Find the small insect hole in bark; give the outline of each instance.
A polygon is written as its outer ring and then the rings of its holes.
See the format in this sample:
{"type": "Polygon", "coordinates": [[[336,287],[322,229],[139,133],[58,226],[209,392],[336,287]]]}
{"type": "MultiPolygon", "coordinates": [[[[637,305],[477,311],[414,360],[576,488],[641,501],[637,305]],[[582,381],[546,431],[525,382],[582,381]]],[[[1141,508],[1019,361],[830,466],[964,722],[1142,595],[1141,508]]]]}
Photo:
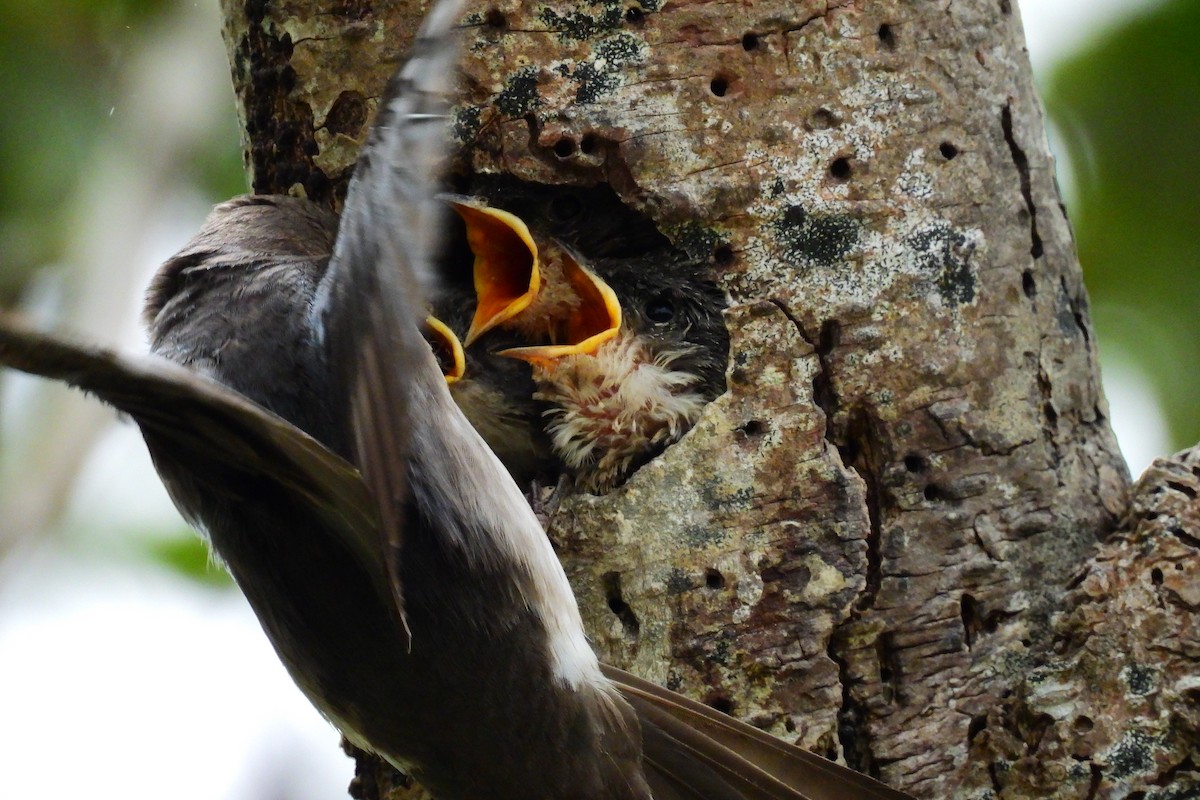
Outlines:
{"type": "Polygon", "coordinates": [[[761,43],[758,34],[751,32],[746,32],[741,39],[743,50],[748,52],[756,50],[760,47],[761,43]]]}
{"type": "Polygon", "coordinates": [[[369,115],[365,98],[361,93],[353,91],[343,91],[336,98],[329,111],[324,122],[325,126],[329,132],[351,136],[357,136],[366,124],[369,115]]]}
{"type": "Polygon", "coordinates": [[[497,8],[493,7],[486,12],[484,16],[484,22],[487,27],[494,30],[503,30],[507,28],[507,19],[505,14],[497,8]]]}
{"type": "Polygon", "coordinates": [[[714,251],[714,259],[717,264],[723,266],[727,266],[734,261],[734,252],[731,246],[727,245],[719,245],[714,251]]]}
{"type": "Polygon", "coordinates": [[[951,160],[957,156],[959,152],[959,148],[949,141],[943,141],[939,146],[939,153],[947,160],[951,160]]]}
{"type": "Polygon", "coordinates": [[[739,427],[738,430],[744,435],[748,437],[755,437],[760,436],[766,432],[767,428],[766,423],[760,420],[754,420],[752,419],[739,427]]]}
{"type": "Polygon", "coordinates": [[[1032,271],[1026,269],[1022,274],[1022,287],[1025,295],[1028,299],[1032,299],[1037,295],[1037,290],[1035,280],[1032,271]]]}
{"type": "Polygon", "coordinates": [[[830,175],[836,180],[840,182],[844,182],[849,180],[852,174],[852,168],[849,158],[845,157],[838,157],[830,164],[829,171],[830,175]]]}
{"type": "Polygon", "coordinates": [[[926,472],[929,465],[927,460],[919,454],[911,453],[904,457],[904,464],[907,471],[914,473],[926,472]]]}
{"type": "Polygon", "coordinates": [[[968,648],[973,644],[974,638],[974,634],[978,626],[978,612],[975,598],[970,593],[964,593],[960,599],[960,614],[961,620],[966,636],[966,641],[968,648]]]}
{"type": "Polygon", "coordinates": [[[967,732],[967,740],[968,744],[972,743],[974,740],[986,727],[987,720],[986,715],[980,714],[972,717],[969,724],[967,732]]]}
{"type": "Polygon", "coordinates": [[[708,589],[717,590],[724,588],[726,582],[725,578],[721,572],[713,568],[710,568],[705,571],[705,584],[708,589]]]}
{"type": "Polygon", "coordinates": [[[823,107],[817,109],[809,118],[810,125],[815,130],[824,130],[833,128],[839,126],[841,121],[833,111],[827,108],[823,107]]]}
{"type": "Polygon", "coordinates": [[[598,137],[591,133],[588,133],[583,136],[580,142],[580,151],[585,154],[588,155],[595,153],[598,148],[598,137]]]}
{"type": "Polygon", "coordinates": [[[1156,586],[1161,586],[1164,581],[1164,574],[1160,568],[1155,567],[1151,571],[1151,581],[1156,586]]]}
{"type": "Polygon", "coordinates": [[[636,639],[640,632],[640,623],[632,608],[627,604],[623,597],[620,572],[608,572],[602,578],[610,611],[618,618],[627,637],[631,639],[636,639]]]}
{"type": "Polygon", "coordinates": [[[710,90],[713,95],[719,97],[724,97],[729,90],[729,81],[727,77],[719,75],[713,78],[710,83],[710,90]]]}
{"type": "Polygon", "coordinates": [[[893,50],[896,48],[896,39],[894,31],[891,25],[886,23],[880,25],[877,32],[878,38],[886,49],[893,50]]]}
{"type": "Polygon", "coordinates": [[[645,21],[645,13],[643,9],[636,6],[632,6],[625,11],[624,17],[627,22],[633,25],[642,25],[645,21]]]}
{"type": "Polygon", "coordinates": [[[571,137],[562,137],[553,146],[554,154],[560,158],[567,158],[575,154],[577,147],[576,142],[571,137]]]}
{"type": "Polygon", "coordinates": [[[901,663],[898,656],[898,650],[893,632],[884,631],[875,640],[875,654],[881,680],[893,684],[891,688],[895,690],[898,686],[901,678],[901,663]]]}

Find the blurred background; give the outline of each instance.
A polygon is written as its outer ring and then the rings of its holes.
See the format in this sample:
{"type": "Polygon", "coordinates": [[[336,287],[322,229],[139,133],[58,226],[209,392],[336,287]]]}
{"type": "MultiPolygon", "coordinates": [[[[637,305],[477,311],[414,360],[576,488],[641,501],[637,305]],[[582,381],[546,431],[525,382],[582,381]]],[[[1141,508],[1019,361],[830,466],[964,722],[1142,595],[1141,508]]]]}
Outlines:
{"type": "MultiPolygon", "coordinates": [[[[306,703],[282,670],[241,597],[175,513],[155,477],[135,428],[75,394],[5,372],[0,386],[0,798],[152,798],[169,791],[176,800],[295,800],[344,797],[353,764],[338,751],[338,736],[306,703]]],[[[18,302],[48,326],[63,320],[86,340],[143,349],[137,318],[141,293],[152,271],[196,230],[212,203],[245,191],[236,119],[215,0],[0,0],[0,88],[7,110],[0,118],[0,306],[18,302]]],[[[1155,457],[1200,441],[1200,249],[1195,245],[1200,219],[1200,3],[1195,0],[1029,0],[1022,11],[1031,56],[1051,125],[1050,136],[1089,288],[1114,426],[1135,477],[1155,457]]]]}

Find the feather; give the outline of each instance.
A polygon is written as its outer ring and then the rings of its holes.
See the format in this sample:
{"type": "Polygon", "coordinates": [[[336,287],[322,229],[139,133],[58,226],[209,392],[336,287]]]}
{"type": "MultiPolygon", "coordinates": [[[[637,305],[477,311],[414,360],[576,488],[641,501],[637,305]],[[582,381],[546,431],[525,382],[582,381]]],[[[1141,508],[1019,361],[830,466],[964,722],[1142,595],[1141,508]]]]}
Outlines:
{"type": "Polygon", "coordinates": [[[424,357],[426,345],[413,321],[422,317],[422,283],[427,280],[429,256],[439,235],[435,166],[445,150],[446,106],[458,50],[450,41],[451,31],[461,12],[463,0],[443,0],[435,5],[419,30],[408,61],[391,80],[350,184],[329,268],[318,291],[314,311],[316,325],[348,396],[343,399],[350,410],[352,460],[360,469],[380,516],[383,557],[392,579],[395,602],[403,615],[404,601],[398,562],[403,543],[407,474],[410,369],[424,357]]]}
{"type": "MultiPolygon", "coordinates": [[[[365,566],[377,559],[378,526],[359,472],[300,429],[209,378],[156,356],[126,356],[101,348],[76,344],[27,328],[10,314],[0,314],[0,364],[76,386],[132,417],[144,431],[171,447],[196,467],[198,477],[210,476],[214,484],[229,473],[275,485],[315,518],[324,522],[333,536],[365,566]]],[[[379,590],[385,598],[389,593],[380,579],[379,590]]]]}
{"type": "MultiPolygon", "coordinates": [[[[676,780],[670,776],[682,776],[686,786],[689,775],[715,770],[727,784],[737,786],[744,800],[780,800],[787,798],[814,800],[911,800],[910,796],[710,708],[615,667],[604,665],[602,670],[634,708],[642,722],[649,782],[656,783],[652,773],[662,773],[659,779],[676,780]]],[[[714,796],[682,794],[683,798],[714,796]]]]}

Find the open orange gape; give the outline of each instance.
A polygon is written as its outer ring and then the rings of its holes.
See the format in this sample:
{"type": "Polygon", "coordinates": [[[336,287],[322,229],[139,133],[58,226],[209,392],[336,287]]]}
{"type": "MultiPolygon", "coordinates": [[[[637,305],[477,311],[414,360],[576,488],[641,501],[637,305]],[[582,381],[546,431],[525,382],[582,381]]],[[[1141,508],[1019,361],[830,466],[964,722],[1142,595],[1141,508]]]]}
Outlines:
{"type": "MultiPolygon", "coordinates": [[[[564,244],[552,239],[537,241],[525,223],[515,215],[471,198],[450,195],[446,200],[465,222],[467,242],[474,256],[473,275],[477,306],[463,343],[467,347],[493,328],[510,329],[531,345],[504,349],[498,354],[543,366],[570,355],[592,355],[605,342],[613,338],[621,326],[622,312],[616,294],[607,283],[580,263],[580,258],[564,244]]],[[[443,324],[437,332],[438,338],[453,334],[443,324]]]]}

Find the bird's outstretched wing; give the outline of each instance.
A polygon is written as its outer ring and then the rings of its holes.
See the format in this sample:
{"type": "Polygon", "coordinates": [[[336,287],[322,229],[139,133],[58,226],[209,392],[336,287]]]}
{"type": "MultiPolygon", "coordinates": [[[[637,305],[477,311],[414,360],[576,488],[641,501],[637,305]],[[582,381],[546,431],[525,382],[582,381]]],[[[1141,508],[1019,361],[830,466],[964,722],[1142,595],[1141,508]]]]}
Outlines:
{"type": "Polygon", "coordinates": [[[647,779],[655,791],[655,800],[712,800],[712,786],[730,787],[730,796],[752,800],[912,800],[911,796],[782,740],[695,701],[612,666],[602,665],[603,672],[632,706],[642,724],[644,757],[647,779]]]}
{"type": "Polygon", "coordinates": [[[329,269],[318,292],[314,313],[339,385],[345,389],[350,418],[352,457],[371,493],[381,522],[381,537],[397,603],[404,608],[397,564],[403,537],[404,506],[407,490],[407,457],[413,369],[426,369],[431,356],[418,328],[431,253],[439,235],[437,172],[446,144],[446,110],[458,49],[452,40],[453,26],[461,14],[463,0],[440,0],[425,19],[407,61],[390,82],[350,184],[329,269]]]}
{"type": "Polygon", "coordinates": [[[213,380],[159,357],[123,355],[101,348],[77,344],[31,329],[10,315],[0,313],[0,364],[71,385],[90,393],[133,418],[144,431],[171,448],[176,457],[194,466],[196,481],[226,481],[230,474],[274,485],[342,541],[343,546],[369,565],[377,555],[377,522],[358,471],[301,430],[213,380]]]}

